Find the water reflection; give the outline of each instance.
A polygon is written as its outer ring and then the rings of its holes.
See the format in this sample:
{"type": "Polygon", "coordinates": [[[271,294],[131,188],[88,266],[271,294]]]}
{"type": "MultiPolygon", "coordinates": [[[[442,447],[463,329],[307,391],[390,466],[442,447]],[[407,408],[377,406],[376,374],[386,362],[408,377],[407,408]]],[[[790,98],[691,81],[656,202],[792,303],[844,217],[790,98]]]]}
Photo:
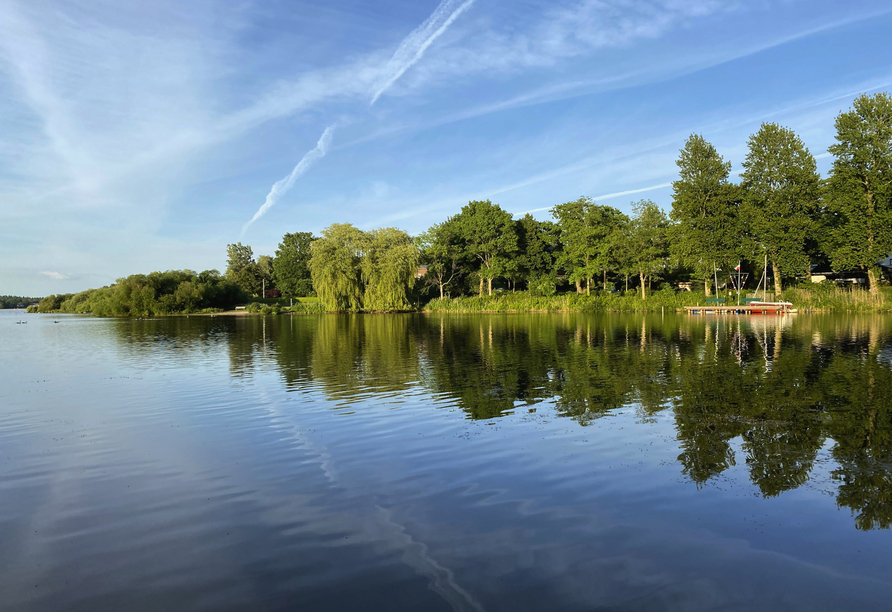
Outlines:
{"type": "Polygon", "coordinates": [[[890,320],[881,316],[817,317],[762,317],[600,316],[563,314],[551,315],[421,316],[318,316],[167,319],[159,322],[124,322],[116,327],[125,346],[137,352],[154,343],[166,343],[188,359],[220,342],[227,346],[232,380],[249,379],[260,371],[276,370],[289,390],[317,389],[344,408],[372,395],[398,402],[403,392],[419,386],[438,396],[450,398],[471,419],[495,419],[518,410],[550,409],[585,426],[624,407],[634,407],[641,423],[665,411],[675,420],[681,475],[701,487],[741,462],[761,495],[769,499],[807,483],[821,448],[830,447],[838,506],[851,509],[857,529],[888,529],[892,523],[892,384],[890,320]]]}

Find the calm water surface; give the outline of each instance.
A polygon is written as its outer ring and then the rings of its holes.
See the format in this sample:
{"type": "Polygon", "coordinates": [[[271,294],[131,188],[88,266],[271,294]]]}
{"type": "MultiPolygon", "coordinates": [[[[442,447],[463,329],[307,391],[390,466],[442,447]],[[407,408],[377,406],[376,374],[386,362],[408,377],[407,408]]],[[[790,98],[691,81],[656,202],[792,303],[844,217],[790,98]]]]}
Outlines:
{"type": "Polygon", "coordinates": [[[198,317],[137,321],[4,313],[0,324],[0,609],[20,611],[89,610],[890,610],[892,601],[892,317],[709,318],[579,315],[198,317]]]}

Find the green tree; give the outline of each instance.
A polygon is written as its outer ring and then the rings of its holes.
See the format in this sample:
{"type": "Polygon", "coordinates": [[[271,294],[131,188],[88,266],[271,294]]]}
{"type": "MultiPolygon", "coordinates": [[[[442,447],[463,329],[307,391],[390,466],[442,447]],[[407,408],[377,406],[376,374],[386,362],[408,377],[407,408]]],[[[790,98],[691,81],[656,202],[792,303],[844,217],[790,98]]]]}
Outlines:
{"type": "Polygon", "coordinates": [[[227,244],[227,275],[232,276],[248,265],[254,262],[252,247],[239,243],[233,244],[227,244]]]}
{"type": "Polygon", "coordinates": [[[325,309],[336,311],[357,311],[362,308],[363,292],[361,261],[366,243],[365,234],[351,224],[334,224],[323,230],[322,237],[311,243],[311,255],[309,266],[313,285],[325,309]]]}
{"type": "Polygon", "coordinates": [[[175,301],[180,310],[191,312],[199,306],[203,298],[203,293],[201,285],[196,284],[191,281],[183,281],[178,286],[174,293],[175,301]]]}
{"type": "Polygon", "coordinates": [[[261,295],[263,283],[263,273],[257,263],[251,262],[240,269],[231,275],[231,279],[243,289],[246,294],[253,296],[261,295]]]}
{"type": "Polygon", "coordinates": [[[814,159],[799,137],[791,130],[772,123],[764,123],[756,134],[751,136],[748,143],[749,150],[743,165],[742,184],[745,190],[744,198],[747,218],[755,241],[763,246],[772,265],[776,293],[782,291],[782,274],[809,273],[809,259],[807,249],[807,240],[813,229],[821,195],[821,184],[814,159]]]}
{"type": "Polygon", "coordinates": [[[265,287],[265,292],[262,293],[262,297],[267,297],[266,292],[267,292],[275,287],[273,258],[268,255],[262,255],[257,258],[257,265],[262,283],[262,287],[265,287]]]}
{"type": "Polygon", "coordinates": [[[628,218],[613,207],[597,205],[591,198],[581,197],[576,200],[555,206],[551,211],[556,220],[563,249],[557,263],[569,274],[569,280],[575,283],[578,293],[590,293],[593,278],[603,274],[606,287],[606,275],[609,270],[618,266],[615,256],[614,249],[619,239],[621,229],[628,218]]]}
{"type": "Polygon", "coordinates": [[[541,289],[545,287],[547,295],[553,293],[556,278],[555,259],[559,238],[556,225],[549,221],[539,221],[528,213],[516,222],[518,238],[519,254],[517,258],[520,279],[527,283],[527,288],[537,293],[542,293],[541,289]],[[550,283],[551,291],[546,290],[550,283]]]}
{"type": "Polygon", "coordinates": [[[734,264],[739,261],[744,238],[739,213],[737,188],[728,181],[732,164],[724,160],[713,146],[700,135],[692,134],[688,139],[676,162],[679,169],[679,180],[672,182],[673,196],[671,218],[675,223],[670,230],[670,249],[674,259],[683,265],[693,269],[696,277],[704,280],[705,294],[711,296],[711,283],[716,266],[734,264]]]}
{"type": "Polygon", "coordinates": [[[652,201],[642,200],[632,205],[634,213],[629,226],[628,239],[628,249],[629,261],[627,265],[639,275],[642,299],[646,299],[646,284],[654,276],[666,268],[668,264],[668,220],[664,212],[652,201]]]}
{"type": "Polygon", "coordinates": [[[829,211],[831,215],[831,259],[835,269],[860,269],[868,273],[870,292],[878,294],[877,263],[892,252],[892,97],[887,93],[880,93],[873,96],[862,95],[856,99],[851,110],[836,117],[836,143],[827,148],[835,157],[829,181],[829,211]]]}
{"type": "Polygon", "coordinates": [[[41,299],[38,304],[38,312],[43,313],[58,311],[64,301],[72,297],[73,294],[57,294],[59,295],[52,294],[41,299]]]}
{"type": "Polygon", "coordinates": [[[311,245],[315,238],[310,232],[285,233],[276,253],[273,262],[273,268],[276,285],[286,296],[307,296],[312,293],[313,287],[309,267],[309,263],[311,255],[311,245]]]}
{"type": "Polygon", "coordinates": [[[450,285],[461,273],[461,262],[463,254],[458,223],[452,219],[442,223],[434,225],[415,242],[421,245],[421,260],[428,268],[423,280],[430,286],[438,289],[440,298],[444,297],[446,287],[450,285]]]}
{"type": "Polygon", "coordinates": [[[418,251],[411,237],[404,231],[394,228],[381,228],[365,233],[361,262],[362,280],[364,285],[363,302],[364,309],[375,311],[387,311],[406,310],[411,307],[408,298],[409,292],[415,284],[419,258],[418,251]]]}
{"type": "Polygon", "coordinates": [[[482,296],[484,280],[488,285],[488,294],[492,295],[492,283],[494,279],[504,274],[510,260],[517,253],[517,238],[512,215],[486,199],[485,201],[472,201],[462,209],[460,213],[450,219],[458,228],[460,239],[467,257],[475,259],[479,262],[479,293],[482,296]]]}

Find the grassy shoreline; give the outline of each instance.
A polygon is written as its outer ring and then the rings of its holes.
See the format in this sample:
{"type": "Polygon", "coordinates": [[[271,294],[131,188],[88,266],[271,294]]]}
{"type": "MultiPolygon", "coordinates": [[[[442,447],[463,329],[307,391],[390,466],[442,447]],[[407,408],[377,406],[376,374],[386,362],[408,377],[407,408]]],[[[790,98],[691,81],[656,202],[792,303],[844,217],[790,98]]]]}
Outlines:
{"type": "MultiPolygon", "coordinates": [[[[504,293],[497,295],[434,299],[423,307],[424,312],[438,313],[561,312],[658,312],[662,311],[683,312],[685,306],[701,306],[707,304],[704,294],[688,292],[675,292],[670,288],[650,293],[644,301],[637,292],[615,293],[595,293],[591,295],[563,294],[547,297],[530,295],[526,292],[504,293]]],[[[884,287],[877,296],[864,290],[815,285],[811,287],[796,287],[785,290],[778,299],[789,301],[801,312],[830,313],[892,313],[892,288],[884,287]]],[[[724,293],[715,297],[725,298],[727,306],[737,303],[737,293],[724,293]]]]}
{"type": "MultiPolygon", "coordinates": [[[[667,288],[650,293],[643,301],[638,292],[612,293],[594,292],[590,295],[567,293],[550,296],[537,296],[524,292],[501,293],[491,296],[465,296],[453,298],[435,298],[412,312],[435,313],[608,313],[684,312],[684,306],[705,306],[707,298],[701,293],[679,292],[667,288]]],[[[859,288],[850,289],[833,286],[814,285],[788,288],[778,299],[789,301],[802,313],[892,313],[892,287],[883,287],[877,296],[859,288]]],[[[254,302],[242,310],[206,309],[202,311],[163,314],[155,313],[149,316],[223,316],[301,314],[338,314],[325,309],[318,299],[304,298],[289,306],[269,300],[265,303],[254,302]]],[[[728,306],[737,303],[737,293],[723,293],[713,297],[723,298],[728,306]]]]}

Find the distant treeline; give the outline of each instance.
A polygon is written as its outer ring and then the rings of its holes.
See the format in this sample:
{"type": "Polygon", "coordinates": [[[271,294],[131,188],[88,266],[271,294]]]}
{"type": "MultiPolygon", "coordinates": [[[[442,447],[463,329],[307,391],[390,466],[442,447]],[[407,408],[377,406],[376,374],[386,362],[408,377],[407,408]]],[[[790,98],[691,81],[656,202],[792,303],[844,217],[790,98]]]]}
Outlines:
{"type": "Polygon", "coordinates": [[[737,280],[737,271],[749,274],[749,289],[763,276],[779,296],[786,285],[808,277],[814,265],[860,274],[877,302],[885,302],[878,285],[887,281],[880,263],[892,254],[892,96],[883,93],[859,96],[836,120],[836,143],[828,148],[834,159],[829,177],[821,179],[813,156],[792,129],[766,122],[749,139],[740,182],[731,183],[731,166],[702,135],[690,135],[676,162],[679,169],[669,215],[647,199],[632,205],[632,216],[584,197],[551,207],[552,220],[540,221],[528,214],[518,220],[491,201],[471,201],[458,213],[415,237],[393,227],[364,232],[349,224],[333,224],[317,237],[308,232],[286,233],[274,256],[263,255],[255,259],[250,245],[228,244],[226,277],[212,271],[197,275],[188,271],[130,276],[109,287],[70,296],[51,296],[42,300],[40,310],[113,314],[193,312],[204,308],[224,308],[249,297],[318,296],[322,308],[329,311],[389,311],[415,309],[435,298],[492,295],[494,291],[526,291],[534,299],[569,290],[578,294],[607,293],[635,288],[641,301],[647,300],[650,288],[666,290],[687,281],[708,295],[737,280]]]}
{"type": "Polygon", "coordinates": [[[38,312],[90,313],[100,316],[146,316],[154,314],[198,313],[204,310],[229,309],[247,298],[240,285],[222,276],[217,270],[209,270],[197,274],[189,270],[181,270],[132,275],[118,280],[115,284],[97,289],[91,289],[75,294],[50,295],[39,301],[38,312]]]}
{"type": "Polygon", "coordinates": [[[2,295],[0,298],[0,309],[13,309],[27,306],[34,303],[38,302],[40,298],[31,297],[15,296],[2,295]]]}

